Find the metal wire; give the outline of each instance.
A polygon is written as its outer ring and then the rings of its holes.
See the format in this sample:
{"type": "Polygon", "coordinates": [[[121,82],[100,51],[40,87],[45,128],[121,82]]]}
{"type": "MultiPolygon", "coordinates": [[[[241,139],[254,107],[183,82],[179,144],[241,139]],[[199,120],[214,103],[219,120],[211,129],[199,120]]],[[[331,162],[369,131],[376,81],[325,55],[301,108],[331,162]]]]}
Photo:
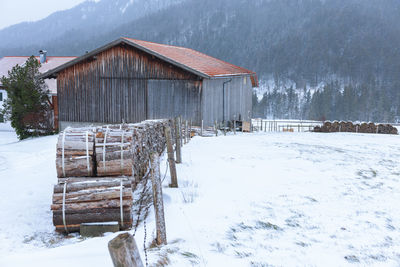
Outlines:
{"type": "MultiPolygon", "coordinates": [[[[133,236],[134,237],[137,231],[138,225],[139,225],[140,217],[143,206],[144,200],[144,196],[145,196],[147,192],[147,188],[149,173],[150,173],[150,169],[149,167],[146,173],[143,178],[145,178],[145,180],[143,184],[143,189],[140,196],[139,206],[138,215],[137,213],[137,218],[134,231],[133,236]]],[[[144,217],[144,221],[145,219],[147,217],[144,217]]]]}
{"type": "MultiPolygon", "coordinates": [[[[145,256],[145,261],[146,267],[148,266],[148,259],[146,243],[147,233],[146,220],[144,219],[144,224],[143,222],[144,228],[144,240],[143,244],[145,256]]],[[[147,206],[146,208],[145,217],[143,217],[146,218],[148,214],[148,212],[149,206],[147,206]]]]}

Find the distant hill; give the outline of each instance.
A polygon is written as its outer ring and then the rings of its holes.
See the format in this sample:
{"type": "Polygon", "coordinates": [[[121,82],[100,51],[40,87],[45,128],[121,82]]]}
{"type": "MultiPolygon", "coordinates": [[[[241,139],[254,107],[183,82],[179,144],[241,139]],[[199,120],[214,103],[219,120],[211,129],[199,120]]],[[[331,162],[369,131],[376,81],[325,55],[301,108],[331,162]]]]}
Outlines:
{"type": "MultiPolygon", "coordinates": [[[[367,85],[375,90],[365,101],[373,102],[372,95],[379,96],[384,95],[389,101],[386,118],[400,117],[400,109],[393,99],[400,99],[400,1],[396,0],[215,0],[171,0],[166,2],[162,0],[115,1],[102,0],[98,2],[86,2],[70,10],[58,12],[39,22],[15,25],[0,32],[0,39],[5,41],[0,43],[0,56],[9,55],[29,55],[41,49],[47,49],[50,55],[79,55],[100,46],[121,36],[128,36],[134,38],[189,47],[255,71],[264,82],[268,82],[270,89],[276,88],[287,89],[290,84],[299,94],[299,98],[308,94],[303,88],[310,88],[314,91],[334,81],[336,90],[343,91],[345,86],[358,86],[367,85]]],[[[331,117],[314,110],[313,117],[331,117]]],[[[297,111],[283,111],[282,116],[290,116],[297,111]]],[[[374,110],[374,118],[379,119],[380,110],[374,110]]],[[[258,114],[265,116],[262,107],[258,114]]],[[[384,108],[388,104],[381,104],[384,108]]],[[[335,118],[340,115],[331,115],[335,118]]],[[[357,118],[362,115],[353,115],[357,118]]]]}
{"type": "Polygon", "coordinates": [[[86,2],[70,10],[55,13],[44,20],[34,23],[22,23],[0,31],[0,55],[27,55],[40,49],[47,49],[50,55],[78,55],[119,37],[124,36],[191,47],[256,71],[262,76],[274,77],[278,81],[288,79],[295,81],[301,88],[304,83],[318,84],[322,80],[339,78],[348,81],[365,81],[373,76],[382,80],[391,81],[400,78],[400,1],[396,0],[256,0],[252,1],[238,0],[194,0],[188,1],[142,0],[138,1],[126,0],[113,1],[103,0],[99,2],[86,2]]]}
{"type": "MultiPolygon", "coordinates": [[[[9,55],[30,55],[39,48],[53,47],[56,42],[61,38],[65,41],[64,46],[75,48],[74,41],[75,39],[89,40],[96,36],[110,31],[122,24],[142,17],[154,12],[165,8],[173,4],[182,2],[183,0],[102,0],[98,1],[87,1],[73,8],[63,11],[55,12],[46,18],[36,22],[24,22],[6,28],[0,31],[0,56],[9,55]]],[[[57,55],[69,53],[65,48],[60,47],[55,50],[49,51],[51,55],[57,54],[57,55]]]]}

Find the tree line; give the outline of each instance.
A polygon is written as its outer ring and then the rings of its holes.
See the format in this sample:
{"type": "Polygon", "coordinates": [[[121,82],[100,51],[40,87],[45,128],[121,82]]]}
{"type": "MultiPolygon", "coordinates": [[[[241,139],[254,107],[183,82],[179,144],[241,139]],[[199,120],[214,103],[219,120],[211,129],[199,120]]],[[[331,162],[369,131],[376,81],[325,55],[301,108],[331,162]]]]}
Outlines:
{"type": "Polygon", "coordinates": [[[312,89],[305,87],[300,90],[296,90],[292,87],[286,88],[279,90],[277,88],[264,94],[260,102],[254,92],[253,97],[253,117],[258,117],[272,119],[292,119],[333,120],[356,121],[389,122],[396,122],[400,121],[400,93],[396,90],[392,95],[386,87],[372,84],[346,85],[345,86],[338,82],[332,82],[319,89],[312,92],[312,89]]]}

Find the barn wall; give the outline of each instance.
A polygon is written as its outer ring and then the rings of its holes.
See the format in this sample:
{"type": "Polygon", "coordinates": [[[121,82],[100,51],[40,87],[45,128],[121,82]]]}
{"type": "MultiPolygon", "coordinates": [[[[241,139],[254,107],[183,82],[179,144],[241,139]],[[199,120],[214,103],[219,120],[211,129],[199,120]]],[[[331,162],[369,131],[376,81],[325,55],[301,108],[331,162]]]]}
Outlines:
{"type": "MultiPolygon", "coordinates": [[[[245,121],[250,121],[252,114],[252,88],[251,81],[249,76],[232,77],[232,81],[225,85],[225,121],[233,120],[240,118],[245,121]]],[[[203,80],[202,105],[202,116],[205,125],[210,126],[216,121],[221,122],[223,119],[223,82],[230,79],[212,79],[212,80],[203,80]]]]}
{"type": "Polygon", "coordinates": [[[132,47],[120,45],[109,49],[100,53],[90,60],[76,64],[58,73],[57,82],[59,106],[59,119],[65,126],[70,122],[107,123],[118,123],[125,122],[132,123],[147,120],[147,93],[148,80],[163,80],[174,84],[178,80],[186,81],[187,85],[190,81],[194,82],[198,77],[184,70],[169,64],[132,47]]]}
{"type": "Polygon", "coordinates": [[[168,80],[148,80],[148,119],[153,119],[172,118],[178,116],[182,116],[183,119],[192,121],[195,125],[200,125],[201,119],[201,89],[202,83],[199,81],[177,80],[172,81],[168,80]]]}

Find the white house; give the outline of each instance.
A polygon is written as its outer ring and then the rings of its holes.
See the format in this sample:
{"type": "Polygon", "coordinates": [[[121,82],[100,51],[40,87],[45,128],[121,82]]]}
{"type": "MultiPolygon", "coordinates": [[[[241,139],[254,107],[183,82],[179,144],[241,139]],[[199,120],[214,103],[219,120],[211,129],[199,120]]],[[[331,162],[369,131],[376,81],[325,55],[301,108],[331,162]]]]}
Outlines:
{"type": "MultiPolygon", "coordinates": [[[[77,57],[59,57],[47,56],[47,51],[40,51],[40,56],[34,57],[43,64],[39,70],[42,73],[44,73],[59,66],[68,62],[76,58],[77,57]]],[[[8,77],[8,72],[11,71],[14,66],[18,65],[22,65],[28,60],[29,56],[7,56],[0,59],[0,78],[4,76],[8,77]]],[[[46,79],[45,81],[49,89],[52,96],[57,96],[57,83],[56,79],[46,79]]],[[[4,101],[7,97],[7,93],[4,89],[0,80],[0,109],[2,108],[4,101]]],[[[6,123],[0,115],[0,124],[4,124],[6,123]]]]}

